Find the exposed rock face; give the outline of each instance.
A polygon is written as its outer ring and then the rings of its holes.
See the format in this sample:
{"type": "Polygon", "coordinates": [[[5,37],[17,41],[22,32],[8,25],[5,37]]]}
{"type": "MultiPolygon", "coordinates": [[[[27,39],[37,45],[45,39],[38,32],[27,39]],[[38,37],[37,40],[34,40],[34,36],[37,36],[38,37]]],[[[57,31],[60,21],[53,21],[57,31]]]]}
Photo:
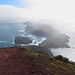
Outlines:
{"type": "Polygon", "coordinates": [[[60,32],[58,30],[51,28],[53,27],[47,24],[35,23],[33,23],[29,21],[23,24],[27,25],[27,27],[26,31],[29,33],[40,36],[45,36],[43,37],[47,36],[46,37],[52,36],[56,34],[57,35],[59,35],[60,32]]]}
{"type": "Polygon", "coordinates": [[[58,48],[61,47],[59,48],[67,47],[65,48],[70,48],[68,44],[67,43],[69,42],[68,37],[63,34],[59,37],[48,37],[48,39],[47,39],[40,44],[39,45],[43,47],[52,48],[58,48]],[[61,37],[62,36],[64,37],[61,37]]]}
{"type": "Polygon", "coordinates": [[[28,44],[33,42],[28,38],[23,36],[22,36],[16,36],[15,39],[15,43],[20,44],[28,44]]]}
{"type": "Polygon", "coordinates": [[[40,46],[44,46],[50,48],[57,48],[62,47],[60,48],[65,47],[69,48],[68,44],[67,43],[69,42],[69,38],[66,34],[62,34],[57,30],[53,28],[51,28],[53,27],[47,24],[35,23],[34,23],[27,21],[29,22],[23,23],[28,26],[27,27],[26,31],[29,33],[40,36],[45,37],[47,37],[47,39],[40,44],[40,46]]]}
{"type": "Polygon", "coordinates": [[[26,49],[31,50],[37,52],[42,52],[46,53],[50,56],[53,57],[53,55],[49,49],[44,47],[38,46],[32,45],[34,46],[25,46],[25,48],[28,48],[26,49]]]}

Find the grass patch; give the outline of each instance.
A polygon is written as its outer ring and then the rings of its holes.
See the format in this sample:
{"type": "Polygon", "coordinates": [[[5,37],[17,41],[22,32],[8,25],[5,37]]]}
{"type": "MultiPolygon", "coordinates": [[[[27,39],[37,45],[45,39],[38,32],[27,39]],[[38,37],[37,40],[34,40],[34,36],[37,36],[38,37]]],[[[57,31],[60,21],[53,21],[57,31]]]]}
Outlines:
{"type": "Polygon", "coordinates": [[[54,66],[52,67],[57,67],[57,65],[53,63],[50,63],[50,65],[54,66]]]}
{"type": "Polygon", "coordinates": [[[22,47],[18,50],[28,50],[26,48],[22,47]]]}
{"type": "Polygon", "coordinates": [[[48,72],[51,70],[48,68],[43,69],[48,72]]]}
{"type": "Polygon", "coordinates": [[[68,59],[61,56],[58,56],[53,58],[49,56],[44,54],[44,53],[39,52],[37,53],[30,50],[27,50],[24,48],[21,49],[26,51],[24,51],[25,56],[32,58],[33,58],[32,61],[36,64],[43,70],[47,73],[49,73],[49,75],[55,75],[57,72],[58,71],[61,73],[65,73],[63,74],[70,73],[75,73],[75,69],[74,65],[73,65],[69,63],[68,64],[68,59]],[[65,64],[65,62],[66,62],[66,63],[65,64]],[[72,70],[73,70],[73,71],[72,72],[72,70]]]}
{"type": "Polygon", "coordinates": [[[39,54],[32,51],[28,50],[27,51],[26,49],[24,54],[29,57],[34,57],[35,59],[38,55],[39,54]]]}
{"type": "Polygon", "coordinates": [[[66,68],[62,66],[60,66],[58,67],[64,71],[71,72],[71,71],[66,68]]]}
{"type": "Polygon", "coordinates": [[[39,59],[33,59],[34,64],[35,63],[38,63],[39,61],[39,59]]]}

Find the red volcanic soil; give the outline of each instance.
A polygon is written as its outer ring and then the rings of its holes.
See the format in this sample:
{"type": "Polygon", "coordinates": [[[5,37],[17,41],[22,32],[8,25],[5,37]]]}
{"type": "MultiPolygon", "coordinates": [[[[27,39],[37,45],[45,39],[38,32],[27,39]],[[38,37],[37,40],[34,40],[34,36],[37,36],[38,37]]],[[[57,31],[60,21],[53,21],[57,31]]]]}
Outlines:
{"type": "Polygon", "coordinates": [[[0,75],[48,75],[42,71],[32,60],[34,59],[30,57],[26,57],[24,54],[24,50],[20,50],[20,47],[12,47],[10,48],[0,49],[0,75]]]}

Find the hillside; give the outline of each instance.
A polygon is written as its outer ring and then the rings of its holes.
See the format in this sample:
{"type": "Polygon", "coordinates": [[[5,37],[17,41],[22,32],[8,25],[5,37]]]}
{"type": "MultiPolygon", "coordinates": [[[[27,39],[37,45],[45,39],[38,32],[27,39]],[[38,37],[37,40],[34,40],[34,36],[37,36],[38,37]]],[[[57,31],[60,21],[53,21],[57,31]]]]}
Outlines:
{"type": "Polygon", "coordinates": [[[69,63],[64,62],[57,60],[56,59],[51,57],[44,53],[40,52],[37,53],[30,50],[25,49],[27,48],[21,47],[12,47],[8,48],[0,49],[0,75],[75,75],[75,65],[73,65],[69,63]]]}

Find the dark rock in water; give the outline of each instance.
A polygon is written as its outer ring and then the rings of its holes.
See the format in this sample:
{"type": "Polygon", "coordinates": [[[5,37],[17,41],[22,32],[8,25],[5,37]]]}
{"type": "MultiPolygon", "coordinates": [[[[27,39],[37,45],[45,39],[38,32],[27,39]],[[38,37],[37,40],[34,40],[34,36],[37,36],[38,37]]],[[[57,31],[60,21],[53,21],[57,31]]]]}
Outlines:
{"type": "Polygon", "coordinates": [[[31,33],[34,35],[42,36],[43,37],[47,37],[48,35],[44,30],[43,32],[40,28],[39,30],[32,31],[31,33]]]}
{"type": "Polygon", "coordinates": [[[20,44],[27,44],[32,43],[32,39],[31,41],[29,38],[22,36],[16,36],[15,39],[15,43],[20,44]]]}
{"type": "Polygon", "coordinates": [[[53,27],[47,24],[35,23],[29,21],[23,24],[27,25],[27,29],[26,30],[27,32],[32,34],[35,35],[41,36],[46,37],[44,36],[48,37],[52,35],[56,35],[54,34],[58,35],[60,32],[53,28],[51,28],[53,27]]]}
{"type": "Polygon", "coordinates": [[[69,45],[67,43],[69,42],[69,38],[66,34],[62,34],[57,30],[55,29],[51,26],[47,24],[35,23],[29,21],[24,24],[27,25],[27,30],[26,28],[27,33],[28,33],[39,36],[46,37],[48,38],[40,44],[40,46],[44,46],[50,48],[59,48],[60,46],[60,48],[64,47],[69,48],[69,45]]]}
{"type": "Polygon", "coordinates": [[[64,34],[60,34],[60,38],[59,36],[55,36],[54,37],[52,36],[47,38],[49,39],[47,39],[40,44],[39,45],[43,47],[52,48],[59,48],[60,47],[61,48],[66,47],[64,48],[69,48],[71,47],[67,44],[69,41],[69,37],[68,36],[64,34]]]}
{"type": "Polygon", "coordinates": [[[41,52],[46,53],[50,56],[53,57],[53,55],[50,50],[50,49],[44,47],[32,45],[33,46],[28,45],[30,46],[25,46],[25,48],[28,48],[26,49],[31,50],[37,52],[41,52]]]}
{"type": "Polygon", "coordinates": [[[35,42],[34,42],[35,44],[37,43],[35,42]]]}

